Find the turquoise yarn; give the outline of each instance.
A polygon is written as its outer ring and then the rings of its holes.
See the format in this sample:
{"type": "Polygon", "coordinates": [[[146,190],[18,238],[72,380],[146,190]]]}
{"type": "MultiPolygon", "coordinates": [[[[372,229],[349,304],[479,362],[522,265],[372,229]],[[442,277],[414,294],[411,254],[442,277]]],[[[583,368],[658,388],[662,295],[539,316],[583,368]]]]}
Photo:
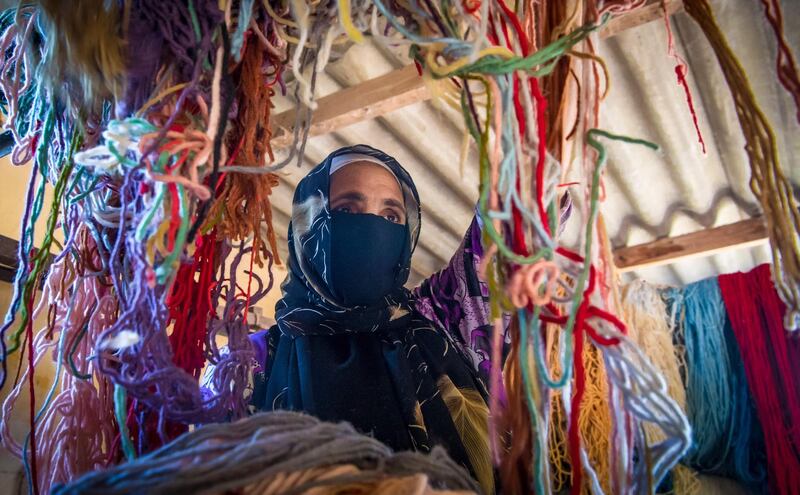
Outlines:
{"type": "Polygon", "coordinates": [[[691,284],[682,289],[668,289],[664,295],[676,317],[677,334],[683,338],[686,365],[683,374],[687,400],[687,412],[693,433],[693,444],[683,462],[698,471],[733,478],[747,485],[755,486],[765,483],[765,455],[758,422],[753,407],[737,342],[732,332],[716,278],[691,284]]]}

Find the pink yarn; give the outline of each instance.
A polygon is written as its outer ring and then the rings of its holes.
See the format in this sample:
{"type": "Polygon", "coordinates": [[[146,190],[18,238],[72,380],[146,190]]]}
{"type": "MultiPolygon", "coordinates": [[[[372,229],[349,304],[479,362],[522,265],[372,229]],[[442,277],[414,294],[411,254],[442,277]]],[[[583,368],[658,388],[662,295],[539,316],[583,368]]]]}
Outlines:
{"type": "MultiPolygon", "coordinates": [[[[55,324],[50,335],[48,325],[39,330],[34,338],[34,360],[38,365],[49,351],[54,361],[60,360],[60,369],[54,379],[58,384],[57,392],[36,422],[38,477],[36,483],[40,492],[47,494],[55,483],[65,483],[90,470],[101,469],[113,464],[118,454],[113,447],[118,432],[113,413],[113,386],[108,377],[98,372],[91,357],[97,338],[115,319],[116,303],[109,287],[102,284],[99,277],[76,277],[76,268],[73,257],[65,256],[52,266],[41,300],[34,314],[51,305],[55,308],[55,324]],[[72,345],[85,326],[87,330],[72,353],[72,360],[78,371],[92,375],[92,379],[83,379],[73,375],[69,361],[72,345]],[[62,279],[68,285],[74,280],[72,295],[62,289],[62,279]],[[61,356],[58,349],[60,339],[63,343],[61,356]]],[[[25,365],[22,377],[3,403],[0,425],[0,438],[4,446],[14,455],[21,459],[23,454],[21,443],[11,435],[9,425],[12,410],[23,388],[30,369],[25,365]]],[[[39,403],[44,405],[46,394],[37,397],[39,403]]]]}

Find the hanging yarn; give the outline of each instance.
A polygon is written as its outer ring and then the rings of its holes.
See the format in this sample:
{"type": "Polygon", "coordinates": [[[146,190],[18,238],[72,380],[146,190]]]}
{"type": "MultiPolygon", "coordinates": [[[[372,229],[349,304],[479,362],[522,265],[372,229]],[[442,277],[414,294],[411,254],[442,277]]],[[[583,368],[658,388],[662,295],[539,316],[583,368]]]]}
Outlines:
{"type": "Polygon", "coordinates": [[[678,54],[675,47],[674,38],[671,27],[670,15],[666,7],[665,0],[662,0],[661,6],[663,11],[668,43],[668,55],[675,60],[676,64],[675,69],[678,84],[683,88],[687,105],[691,116],[699,144],[700,144],[702,153],[706,155],[706,144],[704,140],[699,126],[698,117],[695,108],[692,94],[687,81],[688,67],[685,60],[678,54]]]}
{"type": "Polygon", "coordinates": [[[769,484],[772,491],[783,494],[800,494],[800,433],[797,428],[800,421],[800,343],[784,331],[784,312],[789,311],[780,300],[772,283],[769,265],[761,265],[750,272],[720,275],[719,286],[741,354],[747,378],[763,432],[766,451],[769,484]]]}
{"type": "MultiPolygon", "coordinates": [[[[229,120],[250,125],[256,115],[260,121],[243,152],[263,161],[268,117],[255,109],[269,100],[246,100],[261,82],[280,83],[282,58],[272,50],[270,60],[250,58],[237,64],[237,55],[218,48],[245,40],[257,30],[268,43],[279,44],[260,6],[250,17],[239,7],[235,21],[231,5],[209,0],[170,2],[140,0],[111,5],[85,1],[79,8],[65,8],[63,1],[28,5],[2,13],[0,87],[7,126],[14,136],[13,163],[34,162],[22,222],[15,292],[1,332],[3,372],[0,381],[7,380],[7,355],[20,347],[26,334],[31,363],[23,376],[30,381],[46,350],[52,350],[57,371],[51,391],[43,397],[37,394],[29,441],[20,443],[8,436],[8,420],[20,387],[13,389],[3,416],[4,443],[26,463],[31,492],[46,492],[53,483],[64,483],[89,470],[102,468],[159,443],[140,439],[157,435],[162,443],[190,423],[242,416],[245,408],[243,394],[252,361],[245,320],[247,308],[271,288],[273,280],[251,275],[247,294],[238,289],[235,273],[242,256],[257,256],[271,267],[275,246],[267,197],[275,177],[263,177],[258,194],[245,190],[245,199],[260,212],[236,234],[243,240],[261,229],[260,221],[267,220],[270,244],[240,249],[225,262],[231,248],[212,227],[195,238],[195,231],[227,185],[219,171],[237,151],[229,120]],[[47,305],[57,321],[33,336],[30,305],[59,227],[66,242],[45,282],[47,305]],[[215,363],[216,396],[203,395],[196,378],[207,360],[215,363]],[[48,218],[42,246],[33,250],[34,223],[44,213],[48,218]],[[45,182],[54,184],[54,197],[49,212],[43,211],[45,182]],[[231,353],[221,356],[215,338],[225,332],[231,353]],[[243,73],[249,74],[244,95],[226,89],[238,87],[243,73]],[[273,65],[265,73],[262,62],[273,65]]],[[[224,213],[213,220],[227,226],[224,213]]]]}
{"type": "MultiPolygon", "coordinates": [[[[219,285],[209,294],[214,308],[222,302],[223,316],[211,319],[205,339],[209,362],[215,364],[214,389],[222,392],[207,400],[202,395],[197,380],[174,364],[168,338],[165,331],[168,311],[158,303],[164,296],[162,286],[150,287],[143,279],[143,270],[139,269],[128,299],[121,306],[119,319],[99,337],[98,362],[100,369],[128,391],[134,398],[160,413],[160,425],[167,419],[187,423],[217,421],[227,416],[242,417],[246,411],[244,394],[253,354],[247,335],[246,320],[243,311],[246,301],[236,289],[236,270],[241,259],[250,249],[241,248],[223,274],[226,283],[219,285]],[[220,355],[215,338],[224,329],[228,338],[228,354],[220,355]],[[124,335],[142,335],[128,346],[116,349],[110,344],[124,335]]],[[[134,262],[143,263],[140,245],[131,238],[127,246],[129,254],[134,262]]],[[[272,286],[271,282],[265,285],[258,279],[258,286],[253,295],[254,299],[262,297],[272,286]]],[[[223,259],[227,253],[220,254],[223,259]]]]}
{"type": "Polygon", "coordinates": [[[668,289],[665,294],[676,329],[682,336],[685,353],[685,365],[681,367],[686,387],[687,409],[690,422],[693,426],[693,444],[684,462],[699,471],[731,477],[752,487],[763,486],[766,474],[763,456],[763,446],[758,446],[759,426],[753,410],[738,346],[730,327],[717,280],[709,279],[691,284],[682,289],[668,289]]]}
{"type": "MultiPolygon", "coordinates": [[[[521,370],[521,363],[528,358],[519,352],[508,354],[503,371],[504,387],[507,393],[507,403],[502,413],[501,422],[503,431],[507,432],[508,451],[502,457],[500,463],[501,476],[504,481],[503,490],[509,493],[524,493],[528,488],[533,478],[532,468],[540,463],[542,459],[534,458],[533,442],[539,442],[537,429],[528,427],[532,421],[529,409],[540,401],[527,402],[530,396],[526,394],[529,379],[527,370],[521,370]]],[[[525,337],[520,331],[518,318],[514,318],[510,323],[509,328],[512,349],[527,349],[527,346],[521,348],[518,340],[525,337]]],[[[537,452],[542,451],[537,444],[537,452]]]]}
{"type": "Polygon", "coordinates": [[[774,281],[780,297],[787,306],[784,327],[789,330],[800,330],[800,229],[800,209],[791,185],[781,169],[778,158],[775,135],[763,113],[758,106],[744,71],[729,46],[715,19],[708,0],[686,0],[684,4],[686,11],[698,24],[706,36],[716,55],[733,97],[738,118],[747,144],[745,148],[750,162],[752,176],[749,184],[760,204],[766,218],[771,245],[774,281]]]}
{"type": "MultiPolygon", "coordinates": [[[[269,195],[279,180],[273,171],[304,158],[318,76],[342,46],[368,36],[387,45],[406,44],[423,77],[436,80],[441,97],[461,110],[469,136],[477,143],[481,179],[479,209],[486,255],[481,264],[489,286],[494,320],[489,433],[503,488],[541,493],[570,488],[573,493],[639,493],[657,488],[689,447],[690,434],[674,360],[653,351],[654,344],[672,345],[669,329],[647,334],[648,322],[630,331],[618,317],[604,230],[599,216],[606,153],[600,138],[656,148],[652,143],[598,131],[600,103],[610,88],[607,67],[596,54],[597,32],[610,17],[643,7],[645,0],[566,2],[550,0],[455,2],[359,0],[274,2],[198,0],[175,2],[136,0],[109,5],[90,2],[80,9],[67,9],[56,1],[0,14],[1,86],[8,125],[15,138],[14,164],[35,160],[24,214],[14,297],[0,339],[13,351],[30,325],[30,301],[57,223],[64,229],[65,245],[45,282],[54,317],[66,320],[27,338],[34,364],[47,350],[56,349],[58,395],[49,394],[34,420],[29,450],[16,442],[18,454],[32,465],[31,487],[44,491],[127,457],[129,463],[57,488],[56,493],[195,490],[211,487],[249,492],[320,490],[339,482],[353,490],[397,486],[397,477],[426,474],[401,483],[474,490],[468,476],[436,451],[432,458],[390,453],[374,441],[354,436],[349,427],[327,425],[289,413],[258,416],[224,426],[202,426],[151,453],[147,452],[189,425],[239,418],[246,414],[245,392],[253,360],[246,324],[248,309],[272,287],[271,263],[278,262],[269,195]],[[280,162],[272,155],[270,117],[276,85],[297,102],[291,145],[280,162]],[[579,179],[569,193],[583,196],[574,210],[586,227],[575,246],[566,247],[560,238],[565,181],[571,163],[579,179]],[[96,457],[60,462],[54,452],[80,445],[73,435],[88,413],[98,418],[86,440],[96,457]],[[57,186],[42,250],[32,255],[33,223],[41,214],[45,181],[57,186]],[[510,358],[502,368],[503,313],[513,313],[510,358]],[[198,386],[199,372],[208,363],[214,364],[211,392],[198,386]],[[236,278],[241,261],[249,262],[246,285],[236,278]],[[81,38],[86,18],[103,23],[81,38]],[[216,338],[224,334],[230,353],[220,353],[216,338]],[[269,272],[265,280],[252,272],[265,261],[269,272]]],[[[798,255],[792,258],[785,224],[770,224],[773,246],[784,256],[775,273],[800,274],[798,255]]],[[[793,200],[767,198],[774,184],[758,183],[768,218],[793,200]]],[[[777,163],[764,159],[762,169],[777,173],[777,163]]],[[[781,295],[800,301],[785,282],[781,295]]],[[[692,111],[684,72],[677,71],[692,111]]]]}
{"type": "MultiPolygon", "coordinates": [[[[613,451],[611,441],[611,413],[608,401],[608,384],[601,352],[595,345],[589,345],[584,349],[583,358],[587,381],[579,421],[579,427],[588,458],[595,470],[603,493],[615,493],[611,488],[612,479],[608,454],[613,451]]],[[[561,492],[572,485],[570,461],[567,449],[566,427],[561,396],[553,393],[552,399],[549,437],[550,461],[552,473],[552,486],[555,493],[561,492]]],[[[558,347],[558,341],[555,337],[548,354],[555,357],[558,347]]],[[[581,493],[592,493],[592,485],[584,479],[581,493]]],[[[556,330],[552,328],[553,337],[557,336],[556,330]]],[[[557,371],[556,365],[553,361],[553,370],[557,371]]]]}
{"type": "MultiPolygon", "coordinates": [[[[206,229],[214,225],[214,220],[220,218],[217,226],[220,234],[235,241],[243,241],[250,235],[254,235],[252,248],[255,263],[262,267],[261,252],[265,249],[261,235],[262,220],[266,225],[270,253],[277,253],[276,236],[272,224],[272,217],[269,195],[272,188],[278,186],[278,177],[274,174],[256,175],[234,174],[225,181],[224,189],[209,214],[206,229]]],[[[268,84],[262,68],[268,62],[273,65],[277,62],[254,36],[247,41],[242,60],[239,93],[239,113],[231,138],[237,158],[244,163],[263,164],[267,155],[273,160],[272,150],[269,144],[272,134],[269,127],[272,87],[276,81],[276,77],[268,84]]]]}
{"type": "Polygon", "coordinates": [[[39,85],[57,93],[51,96],[64,100],[77,111],[84,108],[99,112],[103,109],[97,105],[110,98],[117,96],[121,89],[124,66],[122,29],[119,5],[101,0],[91,0],[72,3],[55,0],[40,0],[37,5],[42,14],[38,18],[42,31],[46,33],[43,54],[44,71],[39,73],[38,77],[47,77],[49,81],[36,80],[39,85]],[[64,94],[57,94],[65,89],[64,94]]]}
{"type": "MultiPolygon", "coordinates": [[[[625,286],[622,293],[622,302],[624,310],[624,319],[628,326],[632,337],[654,365],[658,368],[666,380],[669,394],[682,410],[686,411],[686,393],[681,376],[681,369],[685,369],[683,362],[684,350],[674,346],[673,329],[669,325],[666,306],[657,288],[640,279],[625,286]]],[[[697,479],[690,470],[683,466],[676,466],[673,472],[673,484],[677,493],[698,493],[697,479]]],[[[653,445],[663,439],[663,432],[651,424],[644,424],[647,445],[653,445]]],[[[693,424],[693,430],[697,426],[693,424]]]]}
{"type": "Polygon", "coordinates": [[[391,477],[400,477],[424,474],[432,487],[479,493],[479,488],[464,469],[449,458],[442,449],[435,448],[429,456],[411,452],[392,453],[389,448],[372,438],[359,434],[347,423],[325,423],[307,415],[284,411],[257,414],[230,424],[205,425],[181,436],[176,441],[132,462],[101,472],[88,474],[69,485],[56,486],[52,493],[56,495],[101,493],[106,494],[138,493],[145,489],[149,493],[185,493],[210,490],[221,492],[242,490],[246,493],[270,493],[317,493],[306,491],[313,488],[338,487],[356,483],[371,483],[391,477]]]}
{"type": "Polygon", "coordinates": [[[174,361],[177,366],[198,380],[206,361],[205,350],[206,333],[209,319],[212,315],[212,301],[210,297],[194,298],[196,294],[210,294],[214,284],[215,256],[217,250],[215,232],[199,238],[192,262],[182,264],[178,272],[170,294],[166,302],[170,310],[170,318],[173,322],[172,331],[169,336],[170,346],[175,350],[174,361]]]}
{"type": "MultiPolygon", "coordinates": [[[[51,267],[52,276],[47,281],[38,312],[47,307],[52,313],[49,324],[38,332],[32,341],[34,362],[39,362],[48,353],[56,354],[56,369],[53,382],[47,394],[40,399],[41,406],[36,413],[36,446],[38,477],[33,473],[35,489],[48,494],[52,483],[66,482],[83,473],[111,465],[116,460],[116,452],[113,446],[116,431],[113,415],[110,381],[96,370],[90,359],[96,337],[114,318],[115,302],[107,286],[96,277],[81,278],[70,295],[67,288],[83,268],[80,259],[76,264],[71,257],[63,257],[51,267]]],[[[28,464],[32,464],[33,442],[26,440],[21,444],[11,436],[8,422],[3,420],[0,430],[4,447],[28,464]]],[[[8,395],[3,405],[3,417],[8,417],[18,398],[25,378],[32,376],[34,368],[28,367],[23,373],[22,380],[8,395]]]]}
{"type": "Polygon", "coordinates": [[[780,1],[774,0],[761,0],[765,15],[776,36],[777,46],[776,69],[779,82],[780,82],[793,98],[797,112],[796,116],[799,124],[800,122],[800,79],[794,57],[784,35],[783,28],[783,13],[780,1]]]}
{"type": "MultiPolygon", "coordinates": [[[[573,355],[582,356],[586,334],[599,346],[615,371],[609,375],[626,403],[640,419],[657,422],[666,431],[665,442],[654,449],[653,475],[659,482],[688,446],[688,426],[679,408],[673,404],[657,374],[641,354],[630,358],[634,346],[624,338],[624,326],[618,319],[592,303],[591,298],[596,282],[592,248],[605,152],[594,136],[642,143],[593,129],[597,119],[587,121],[585,145],[596,148],[600,159],[595,162],[584,152],[585,176],[592,178],[586,189],[591,211],[585,211],[584,256],[557,245],[557,184],[561,182],[563,167],[546,152],[546,105],[536,78],[550,75],[561,57],[596,31],[614,8],[632,9],[644,2],[630,2],[602,5],[603,13],[534,51],[517,13],[501,1],[483,2],[471,15],[455,17],[462,5],[440,6],[428,2],[409,8],[396,4],[388,5],[376,0],[375,5],[393,28],[416,43],[411,52],[421,67],[437,78],[459,78],[461,109],[472,138],[478,143],[481,172],[480,214],[485,228],[486,256],[482,265],[494,301],[516,307],[521,323],[529,310],[534,316],[520,330],[530,336],[539,376],[525,379],[531,428],[538,428],[536,393],[530,390],[540,376],[544,387],[561,389],[569,426],[569,451],[573,466],[572,489],[578,492],[583,485],[582,472],[596,492],[602,488],[581,444],[579,421],[587,381],[582,359],[573,360],[573,355]],[[554,382],[541,362],[538,334],[539,315],[563,326],[565,336],[557,353],[564,373],[554,382]],[[642,389],[631,387],[633,375],[645,383],[649,401],[636,400],[642,389]],[[553,299],[557,283],[567,290],[559,300],[553,299]],[[551,302],[565,304],[564,316],[551,302]],[[575,377],[575,395],[571,394],[570,380],[575,377]],[[561,274],[568,274],[572,282],[565,282],[561,274]]],[[[499,364],[492,368],[490,410],[499,412],[502,380],[499,364]]],[[[648,468],[628,462],[634,487],[643,485],[648,468]]],[[[499,457],[498,427],[490,425],[495,455],[499,457]]],[[[541,462],[534,461],[534,482],[544,479],[541,462]]],[[[508,483],[519,483],[514,469],[502,469],[508,483]]],[[[501,327],[496,325],[493,339],[498,353],[501,327]]],[[[528,353],[526,348],[520,355],[522,365],[528,353]]],[[[501,303],[492,308],[499,317],[501,303]]],[[[534,440],[534,458],[537,446],[543,442],[534,440]]]]}

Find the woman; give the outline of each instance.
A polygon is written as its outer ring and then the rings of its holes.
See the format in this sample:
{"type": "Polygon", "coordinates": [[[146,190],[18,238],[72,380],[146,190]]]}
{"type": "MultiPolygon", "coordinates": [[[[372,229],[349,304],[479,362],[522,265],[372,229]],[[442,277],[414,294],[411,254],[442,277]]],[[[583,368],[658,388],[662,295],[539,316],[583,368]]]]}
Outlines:
{"type": "Polygon", "coordinates": [[[419,236],[421,215],[418,194],[408,173],[391,157],[369,146],[359,145],[334,151],[296,186],[289,234],[289,274],[282,287],[283,297],[276,305],[276,326],[253,336],[264,375],[252,398],[260,408],[301,410],[328,421],[346,421],[397,450],[428,450],[437,444],[446,448],[452,458],[469,468],[488,494],[495,490],[487,433],[486,379],[488,371],[490,321],[486,286],[478,279],[476,269],[482,253],[478,220],[473,221],[462,244],[447,267],[412,292],[403,287],[410,273],[410,261],[419,236]]]}

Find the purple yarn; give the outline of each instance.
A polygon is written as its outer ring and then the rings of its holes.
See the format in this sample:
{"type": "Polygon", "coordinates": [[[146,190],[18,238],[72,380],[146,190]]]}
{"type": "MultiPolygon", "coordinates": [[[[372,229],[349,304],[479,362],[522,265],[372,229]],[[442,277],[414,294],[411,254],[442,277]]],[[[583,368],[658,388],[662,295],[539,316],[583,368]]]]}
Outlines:
{"type": "Polygon", "coordinates": [[[179,115],[187,98],[191,95],[196,93],[204,61],[209,61],[213,53],[212,35],[215,29],[222,19],[222,13],[218,8],[215,0],[199,0],[199,6],[204,7],[197,9],[201,38],[198,43],[195,37],[188,41],[185,35],[186,28],[193,29],[191,16],[187,7],[178,2],[163,2],[159,0],[143,0],[146,12],[160,28],[164,41],[171,51],[171,55],[177,58],[174,67],[179,76],[181,81],[188,81],[188,85],[181,91],[173,111],[162,127],[157,137],[149,147],[144,151],[143,156],[148,156],[153,153],[179,115]],[[171,24],[168,19],[173,19],[178,25],[171,24]],[[178,42],[178,38],[188,44],[182,45],[178,42]],[[196,46],[194,53],[187,47],[196,46]],[[176,29],[180,32],[180,36],[176,38],[176,29]],[[159,12],[158,7],[163,7],[164,12],[159,12]],[[188,65],[181,63],[187,61],[188,65]]]}
{"type": "MultiPolygon", "coordinates": [[[[198,0],[194,3],[197,25],[199,29],[199,40],[188,4],[181,2],[165,2],[161,0],[139,0],[132,3],[130,21],[128,27],[128,39],[136,40],[136,44],[130,43],[127,55],[127,78],[124,98],[117,103],[116,114],[118,118],[124,118],[140,107],[152,93],[156,74],[163,59],[172,60],[177,82],[190,82],[190,88],[194,88],[204,61],[208,63],[213,51],[212,35],[224,18],[215,0],[198,0]]],[[[192,89],[186,87],[176,108],[181,108],[183,102],[192,89]]]]}
{"type": "Polygon", "coordinates": [[[164,55],[172,59],[178,77],[183,81],[190,80],[197,62],[202,62],[212,50],[211,36],[223,19],[223,12],[219,10],[217,0],[194,0],[193,4],[195,8],[197,24],[200,32],[200,41],[197,37],[192,16],[187,3],[181,2],[165,2],[161,0],[141,0],[141,11],[151,23],[157,26],[161,34],[165,47],[169,53],[164,55]]]}
{"type": "MultiPolygon", "coordinates": [[[[126,175],[120,193],[122,210],[131,214],[133,221],[128,224],[127,215],[122,215],[119,232],[111,256],[111,275],[120,297],[120,314],[118,320],[99,337],[97,352],[99,369],[115,382],[125,387],[130,395],[159,413],[160,423],[169,420],[190,424],[220,421],[230,416],[237,418],[246,415],[245,391],[255,353],[248,338],[245,310],[246,300],[237,294],[236,272],[242,258],[251,248],[240,248],[229,264],[221,266],[217,277],[219,281],[211,295],[214,307],[221,307],[223,317],[210,319],[206,339],[207,358],[215,367],[213,381],[217,394],[205,397],[196,379],[173,363],[173,354],[166,330],[169,322],[169,311],[165,302],[170,287],[147,284],[146,275],[149,267],[144,244],[135,240],[133,230],[144,210],[144,205],[135,194],[142,176],[137,170],[131,170],[126,175]],[[136,344],[117,350],[102,348],[108,339],[124,331],[135,333],[140,338],[136,344]],[[216,343],[216,335],[227,334],[229,352],[222,356],[216,343]],[[125,266],[119,262],[123,254],[130,266],[125,266]]],[[[256,288],[250,304],[262,298],[273,285],[272,278],[265,287],[260,278],[253,276],[256,288]]],[[[226,259],[231,248],[223,248],[219,259],[226,259]]],[[[268,254],[268,264],[273,262],[268,254]]]]}
{"type": "Polygon", "coordinates": [[[130,11],[130,18],[127,29],[127,39],[136,41],[136,43],[127,43],[126,64],[127,73],[123,99],[117,102],[115,113],[118,119],[122,119],[130,115],[144,104],[153,90],[157,72],[161,61],[164,38],[156,23],[149,18],[142,1],[131,2],[130,11]]]}
{"type": "MultiPolygon", "coordinates": [[[[175,365],[167,331],[171,318],[165,301],[171,289],[168,285],[150,285],[146,277],[150,267],[145,243],[135,241],[134,232],[144,216],[146,205],[143,184],[153,185],[142,166],[124,169],[123,176],[109,175],[94,179],[84,172],[80,179],[73,175],[65,196],[62,224],[68,235],[58,261],[75,254],[83,235],[91,235],[98,255],[77,275],[82,278],[96,276],[113,287],[119,310],[118,320],[98,337],[96,352],[98,369],[127,390],[128,394],[159,414],[159,430],[163,435],[165,422],[202,423],[243,416],[246,412],[245,394],[255,354],[248,336],[246,302],[236,282],[237,267],[251,249],[223,247],[220,259],[230,258],[220,266],[211,298],[218,315],[209,318],[205,344],[207,360],[216,366],[211,383],[221,392],[204,397],[196,379],[175,365]],[[111,338],[125,331],[135,333],[139,342],[120,349],[104,348],[111,338]],[[228,336],[228,353],[221,354],[215,342],[218,335],[228,336]]],[[[43,88],[21,118],[34,130],[45,109],[57,112],[52,138],[39,144],[37,153],[48,150],[48,163],[35,163],[27,197],[19,252],[20,264],[15,283],[15,297],[0,333],[5,334],[21,304],[21,288],[30,271],[28,260],[30,226],[35,192],[35,179],[39,173],[54,181],[62,167],[64,155],[69,152],[75,123],[82,119],[83,149],[101,145],[102,133],[111,117],[124,118],[135,112],[155,91],[162,70],[170,71],[163,84],[187,83],[180,93],[168,99],[172,111],[165,123],[155,119],[161,133],[142,154],[150,158],[175,120],[184,114],[185,103],[199,96],[207,100],[220,32],[224,36],[223,12],[219,10],[217,0],[190,0],[183,2],[152,0],[132,0],[128,12],[125,86],[122,98],[112,103],[113,113],[83,108],[80,113],[56,100],[57,95],[78,101],[80,85],[66,87],[66,92],[43,88]]],[[[250,298],[250,305],[262,298],[273,286],[272,273],[267,281],[252,274],[254,292],[250,298]]],[[[0,385],[6,380],[6,349],[3,339],[0,343],[3,370],[0,385]]],[[[232,105],[229,117],[235,117],[238,108],[232,105]]],[[[272,255],[264,253],[271,268],[272,255]]],[[[285,92],[284,81],[278,80],[285,92]]]]}
{"type": "Polygon", "coordinates": [[[26,194],[25,206],[21,223],[20,239],[17,246],[17,254],[18,266],[14,281],[14,293],[3,324],[0,328],[0,359],[2,363],[2,375],[0,375],[0,390],[4,386],[7,376],[7,352],[5,334],[14,322],[21,303],[21,298],[24,284],[30,270],[28,252],[30,248],[25,241],[33,238],[32,231],[29,238],[26,234],[29,229],[33,230],[34,226],[31,220],[33,205],[33,194],[38,173],[38,161],[34,160],[26,194]]]}

